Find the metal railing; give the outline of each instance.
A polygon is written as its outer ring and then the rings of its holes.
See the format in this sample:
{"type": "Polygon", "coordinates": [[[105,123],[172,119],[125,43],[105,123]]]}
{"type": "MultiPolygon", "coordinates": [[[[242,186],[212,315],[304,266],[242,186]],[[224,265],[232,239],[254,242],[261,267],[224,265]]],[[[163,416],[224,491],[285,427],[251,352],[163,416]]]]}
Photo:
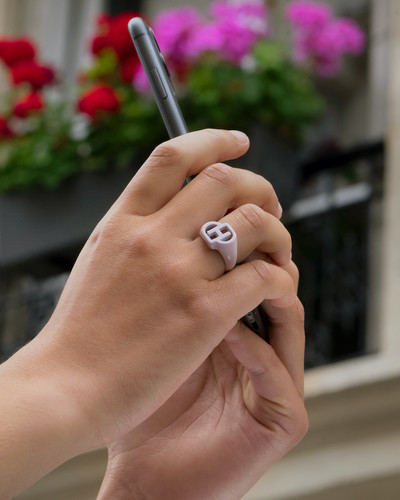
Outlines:
{"type": "Polygon", "coordinates": [[[293,237],[293,257],[300,270],[299,295],[306,310],[306,367],[312,367],[366,354],[370,349],[367,337],[368,294],[371,259],[371,243],[372,214],[382,197],[382,183],[384,159],[384,142],[376,142],[302,165],[302,190],[309,194],[292,205],[286,224],[293,237]]]}

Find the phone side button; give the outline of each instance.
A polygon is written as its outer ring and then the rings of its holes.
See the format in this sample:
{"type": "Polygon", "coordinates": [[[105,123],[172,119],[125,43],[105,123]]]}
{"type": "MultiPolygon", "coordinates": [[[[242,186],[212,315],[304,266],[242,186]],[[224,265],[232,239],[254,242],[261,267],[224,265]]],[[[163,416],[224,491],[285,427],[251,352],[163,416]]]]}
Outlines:
{"type": "Polygon", "coordinates": [[[157,68],[152,68],[151,73],[153,81],[157,89],[157,91],[159,95],[162,99],[166,99],[167,98],[167,94],[164,86],[159,75],[157,68]]]}

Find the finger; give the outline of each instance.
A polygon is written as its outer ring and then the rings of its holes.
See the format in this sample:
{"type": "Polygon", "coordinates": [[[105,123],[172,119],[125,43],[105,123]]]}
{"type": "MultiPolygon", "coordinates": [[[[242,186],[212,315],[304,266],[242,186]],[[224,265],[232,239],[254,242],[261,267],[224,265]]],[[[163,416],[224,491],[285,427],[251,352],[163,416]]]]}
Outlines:
{"type": "MultiPolygon", "coordinates": [[[[298,395],[292,379],[273,347],[264,341],[242,323],[238,322],[236,326],[226,335],[225,340],[234,356],[247,371],[253,387],[257,394],[266,399],[282,407],[285,407],[287,401],[298,395]]],[[[253,412],[256,408],[250,408],[253,412]]]]}
{"type": "Polygon", "coordinates": [[[253,204],[247,204],[241,206],[224,217],[221,221],[229,223],[236,232],[238,240],[238,263],[246,258],[254,251],[256,251],[268,254],[276,264],[283,266],[289,265],[291,261],[292,240],[290,234],[282,223],[276,217],[265,211],[258,206],[253,204]]]}
{"type": "MultiPolygon", "coordinates": [[[[289,265],[291,258],[291,250],[292,246],[291,237],[289,233],[282,223],[274,216],[266,212],[256,205],[248,204],[240,207],[221,219],[220,223],[228,223],[236,231],[238,248],[237,261],[241,262],[251,255],[256,252],[260,259],[266,260],[266,253],[270,258],[269,262],[274,262],[281,266],[289,265]]],[[[215,279],[223,274],[225,270],[225,264],[224,260],[218,251],[210,251],[203,239],[199,237],[192,243],[196,248],[196,262],[200,263],[207,271],[205,277],[208,279],[215,279]]]]}
{"type": "Polygon", "coordinates": [[[261,260],[254,260],[245,263],[235,268],[214,281],[210,281],[208,285],[208,300],[218,305],[220,314],[219,321],[225,327],[225,331],[230,330],[238,320],[255,308],[265,300],[272,300],[280,307],[289,307],[296,299],[293,281],[287,272],[278,266],[261,260]]]}
{"type": "Polygon", "coordinates": [[[304,357],[305,343],[304,320],[304,309],[298,297],[291,306],[285,309],[281,309],[274,307],[270,304],[265,308],[268,315],[269,323],[268,330],[270,343],[290,374],[295,384],[300,395],[303,396],[304,392],[303,382],[304,372],[304,357]]]}
{"type": "Polygon", "coordinates": [[[190,238],[194,238],[198,233],[202,225],[209,220],[220,220],[230,210],[245,204],[254,204],[280,219],[282,210],[275,192],[271,184],[261,176],[249,171],[228,166],[224,164],[218,163],[207,167],[188,185],[184,187],[164,209],[168,219],[174,227],[183,226],[190,238]]]}
{"type": "Polygon", "coordinates": [[[165,142],[156,147],[148,159],[139,170],[127,187],[120,199],[121,204],[128,212],[140,215],[147,215],[155,212],[165,205],[181,188],[186,177],[197,174],[210,164],[236,158],[242,155],[247,151],[249,144],[248,137],[241,132],[209,129],[186,134],[165,142]]]}
{"type": "Polygon", "coordinates": [[[303,397],[304,391],[304,348],[305,344],[304,323],[304,311],[300,302],[296,295],[296,289],[298,272],[293,262],[284,268],[275,265],[261,260],[256,260],[242,264],[213,282],[217,288],[222,287],[222,296],[226,295],[231,298],[231,302],[223,309],[236,320],[244,316],[262,302],[269,319],[269,326],[268,330],[270,344],[284,365],[291,377],[300,396],[303,397]],[[264,299],[260,299],[264,294],[264,299]]]}
{"type": "MultiPolygon", "coordinates": [[[[301,396],[304,394],[303,380],[304,376],[304,358],[305,342],[304,319],[304,309],[298,297],[288,308],[284,309],[276,307],[272,301],[264,301],[263,307],[268,317],[268,330],[270,343],[290,374],[301,396]]],[[[291,277],[296,291],[297,290],[298,280],[298,269],[292,261],[289,265],[284,268],[291,277]]]]}
{"type": "Polygon", "coordinates": [[[292,278],[293,282],[295,286],[296,294],[297,292],[299,281],[299,271],[295,263],[291,260],[288,265],[284,266],[284,268],[289,274],[292,278]]]}

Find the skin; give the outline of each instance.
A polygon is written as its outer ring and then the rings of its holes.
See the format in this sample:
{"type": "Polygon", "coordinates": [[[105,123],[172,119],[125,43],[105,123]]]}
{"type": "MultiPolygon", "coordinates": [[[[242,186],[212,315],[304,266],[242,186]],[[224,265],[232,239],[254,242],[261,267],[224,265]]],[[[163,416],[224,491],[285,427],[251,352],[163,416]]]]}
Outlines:
{"type": "MultiPolygon", "coordinates": [[[[138,427],[109,446],[108,467],[98,499],[205,499],[240,499],[256,482],[269,467],[297,444],[307,431],[307,417],[303,403],[303,363],[301,357],[303,350],[303,309],[298,301],[284,311],[266,304],[270,319],[271,346],[240,324],[228,334],[202,365],[181,387],[160,410],[138,427]]],[[[294,265],[285,268],[297,280],[294,265]]]]}
{"type": "Polygon", "coordinates": [[[99,446],[110,445],[110,461],[100,498],[172,498],[239,498],[273,462],[295,445],[305,433],[307,422],[302,393],[304,336],[302,308],[296,296],[297,271],[291,260],[291,238],[279,220],[282,211],[271,185],[260,176],[219,163],[243,155],[249,146],[248,138],[241,133],[209,129],[178,137],[157,147],[91,235],[78,258],[55,311],[47,325],[34,340],[0,366],[2,393],[0,397],[0,498],[11,497],[61,463],[78,454],[99,446]],[[220,254],[207,248],[199,234],[200,226],[209,219],[229,222],[238,234],[238,262],[249,260],[226,274],[220,254]],[[271,321],[270,346],[244,327],[239,319],[262,302],[271,321]],[[181,190],[185,176],[199,174],[188,186],[181,190]]]}

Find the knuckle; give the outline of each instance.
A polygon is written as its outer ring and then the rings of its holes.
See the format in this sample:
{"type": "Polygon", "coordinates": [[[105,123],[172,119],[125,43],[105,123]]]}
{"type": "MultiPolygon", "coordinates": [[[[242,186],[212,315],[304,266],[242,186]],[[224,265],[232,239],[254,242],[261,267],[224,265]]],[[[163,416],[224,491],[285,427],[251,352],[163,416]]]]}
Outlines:
{"type": "Polygon", "coordinates": [[[292,276],[295,282],[298,283],[300,275],[299,270],[296,264],[292,261],[291,260],[289,267],[290,265],[290,273],[292,276]]]}
{"type": "Polygon", "coordinates": [[[263,282],[267,281],[271,276],[271,270],[270,265],[266,262],[259,260],[254,260],[248,263],[253,271],[256,281],[260,280],[263,282]]]}
{"type": "Polygon", "coordinates": [[[301,324],[304,324],[305,318],[305,310],[303,305],[299,298],[297,296],[294,306],[294,317],[295,321],[301,324]]]}
{"type": "Polygon", "coordinates": [[[292,277],[291,278],[290,274],[285,271],[281,270],[283,271],[280,274],[280,278],[282,285],[282,290],[285,295],[292,295],[295,293],[295,289],[292,277]]]}
{"type": "Polygon", "coordinates": [[[260,182],[262,182],[263,182],[265,191],[266,192],[269,199],[274,201],[274,203],[278,204],[278,196],[272,183],[263,177],[261,176],[260,182]]]}
{"type": "Polygon", "coordinates": [[[259,231],[264,227],[264,213],[262,209],[256,205],[252,204],[247,204],[242,206],[238,210],[240,215],[245,219],[252,229],[259,231]]]}
{"type": "Polygon", "coordinates": [[[301,424],[300,429],[300,433],[301,439],[306,435],[309,429],[309,419],[308,414],[306,409],[303,404],[299,417],[299,419],[301,424]]]}
{"type": "Polygon", "coordinates": [[[96,245],[101,241],[114,241],[116,237],[116,233],[118,232],[117,224],[117,220],[112,217],[104,217],[97,225],[92,232],[88,239],[88,243],[92,245],[96,245]]]}
{"type": "MultiPolygon", "coordinates": [[[[168,259],[164,260],[158,270],[158,278],[161,288],[165,286],[169,288],[174,290],[179,289],[179,284],[181,280],[184,273],[184,267],[181,262],[177,259],[168,259]]],[[[180,294],[177,295],[180,296],[180,294]]]]}
{"type": "Polygon", "coordinates": [[[181,156],[181,152],[178,146],[172,141],[168,141],[158,145],[153,151],[150,156],[148,161],[151,167],[162,167],[179,162],[181,156]]]}
{"type": "Polygon", "coordinates": [[[215,138],[218,142],[226,138],[226,132],[220,129],[219,129],[208,128],[204,129],[204,132],[211,136],[215,141],[215,138]]]}
{"type": "Polygon", "coordinates": [[[265,190],[268,191],[275,192],[274,188],[272,184],[267,178],[260,174],[253,172],[252,173],[252,174],[257,182],[261,185],[262,185],[265,190]]]}
{"type": "Polygon", "coordinates": [[[296,444],[300,442],[304,437],[307,433],[309,429],[309,419],[307,411],[304,404],[300,404],[296,412],[295,419],[295,427],[293,431],[293,439],[296,444]]]}
{"type": "Polygon", "coordinates": [[[234,169],[222,163],[217,163],[207,167],[203,170],[202,175],[214,183],[216,182],[223,185],[229,185],[233,183],[235,178],[234,173],[234,169]]]}
{"type": "Polygon", "coordinates": [[[263,182],[265,187],[265,190],[269,192],[271,194],[276,196],[276,193],[274,188],[271,182],[267,179],[261,176],[260,176],[263,182]]]}
{"type": "Polygon", "coordinates": [[[156,236],[157,232],[153,229],[151,225],[145,225],[147,226],[136,227],[134,234],[130,234],[128,238],[125,238],[125,250],[133,259],[137,259],[153,257],[158,250],[158,241],[156,236]]]}
{"type": "Polygon", "coordinates": [[[287,247],[291,249],[292,247],[292,237],[289,231],[284,227],[282,223],[281,223],[284,229],[284,233],[285,243],[287,247]]]}
{"type": "Polygon", "coordinates": [[[215,308],[209,294],[205,293],[200,289],[192,290],[192,291],[187,300],[187,310],[191,316],[196,319],[196,322],[201,322],[203,325],[214,319],[213,312],[215,308]]]}

